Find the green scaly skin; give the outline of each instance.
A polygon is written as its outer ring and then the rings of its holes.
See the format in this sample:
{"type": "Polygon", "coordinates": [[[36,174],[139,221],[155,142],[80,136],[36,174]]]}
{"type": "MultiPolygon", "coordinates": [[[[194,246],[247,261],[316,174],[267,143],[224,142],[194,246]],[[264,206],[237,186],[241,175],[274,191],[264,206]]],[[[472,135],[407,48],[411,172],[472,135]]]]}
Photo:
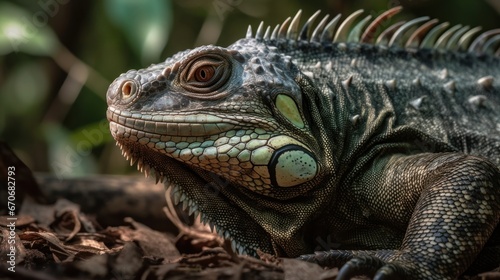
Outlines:
{"type": "MultiPolygon", "coordinates": [[[[156,173],[157,178],[172,187],[173,201],[186,203],[190,211],[214,226],[219,234],[232,240],[236,251],[254,255],[257,249],[280,256],[296,257],[328,266],[341,266],[339,279],[348,279],[351,275],[365,274],[380,279],[399,277],[418,279],[453,279],[467,272],[477,272],[497,267],[500,262],[499,235],[496,230],[500,216],[500,93],[494,82],[500,77],[500,60],[483,49],[484,42],[465,43],[466,29],[444,49],[410,48],[415,41],[407,42],[408,48],[396,37],[388,47],[386,39],[377,44],[360,32],[371,34],[371,27],[349,27],[349,20],[335,33],[335,22],[320,23],[315,32],[311,32],[311,19],[299,34],[297,18],[272,34],[261,29],[228,47],[204,46],[178,53],[162,63],[124,73],[111,84],[107,94],[111,133],[128,158],[136,162],[142,171],[156,173]],[[460,51],[465,45],[470,46],[470,51],[460,51]]],[[[437,40],[423,38],[423,43],[437,40]]]]}

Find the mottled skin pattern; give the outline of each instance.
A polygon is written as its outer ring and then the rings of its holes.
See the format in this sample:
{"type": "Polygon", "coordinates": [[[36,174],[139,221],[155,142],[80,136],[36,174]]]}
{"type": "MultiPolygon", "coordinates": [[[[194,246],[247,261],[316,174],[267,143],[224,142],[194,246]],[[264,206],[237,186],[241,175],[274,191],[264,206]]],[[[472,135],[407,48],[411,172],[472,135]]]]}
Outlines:
{"type": "Polygon", "coordinates": [[[380,279],[395,277],[422,279],[454,279],[466,272],[484,271],[500,265],[499,234],[495,232],[500,216],[500,93],[494,81],[500,79],[500,59],[491,55],[431,49],[407,50],[402,48],[356,43],[323,43],[283,38],[249,38],[240,40],[226,48],[206,46],[178,53],[164,62],[138,71],[132,70],[115,79],[108,92],[108,117],[112,134],[126,155],[147,173],[151,169],[172,188],[173,198],[216,228],[218,233],[233,240],[233,245],[239,252],[254,254],[257,249],[281,256],[296,257],[328,266],[342,266],[339,278],[346,279],[353,275],[364,274],[380,279]]]}

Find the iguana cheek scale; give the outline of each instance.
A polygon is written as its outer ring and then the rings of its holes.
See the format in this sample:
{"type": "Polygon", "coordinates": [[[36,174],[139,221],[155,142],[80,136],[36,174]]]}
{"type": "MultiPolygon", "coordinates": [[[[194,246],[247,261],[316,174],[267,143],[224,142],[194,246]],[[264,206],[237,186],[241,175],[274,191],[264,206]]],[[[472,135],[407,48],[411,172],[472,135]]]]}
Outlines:
{"type": "Polygon", "coordinates": [[[369,16],[358,20],[363,11],[356,11],[340,23],[340,14],[329,21],[328,14],[314,27],[317,12],[299,29],[301,12],[272,29],[261,23],[255,33],[249,28],[247,36],[228,47],[204,46],[178,53],[161,63],[122,74],[110,85],[107,96],[111,132],[126,158],[147,174],[152,172],[169,187],[174,200],[231,241],[234,249],[241,253],[256,255],[257,250],[341,268],[337,279],[348,279],[354,275],[364,274],[379,279],[455,279],[461,275],[498,267],[500,262],[500,93],[497,82],[500,77],[499,29],[477,35],[479,28],[453,26],[423,17],[386,26],[386,21],[402,9],[396,6],[373,19],[369,16]]]}

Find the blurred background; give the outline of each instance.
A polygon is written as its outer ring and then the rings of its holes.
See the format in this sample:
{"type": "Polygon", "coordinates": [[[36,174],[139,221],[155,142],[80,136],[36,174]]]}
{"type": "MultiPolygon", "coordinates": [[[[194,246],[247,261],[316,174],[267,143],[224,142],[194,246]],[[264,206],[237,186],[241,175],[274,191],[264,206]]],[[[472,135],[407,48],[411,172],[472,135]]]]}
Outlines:
{"type": "Polygon", "coordinates": [[[336,15],[341,12],[345,16],[362,7],[366,14],[379,15],[382,11],[397,5],[404,6],[403,12],[395,20],[425,15],[455,24],[482,26],[484,30],[500,27],[500,1],[496,0],[349,0],[300,1],[296,0],[114,0],[92,1],[50,0],[20,0],[12,1],[0,0],[0,141],[5,141],[33,171],[53,173],[58,177],[86,176],[90,174],[120,174],[133,172],[121,155],[109,133],[105,116],[106,106],[105,95],[109,84],[121,73],[133,68],[142,68],[161,61],[179,51],[205,44],[214,44],[225,46],[244,36],[248,25],[257,26],[261,20],[273,26],[296,13],[299,8],[303,10],[302,22],[320,8],[324,14],[336,15]]]}

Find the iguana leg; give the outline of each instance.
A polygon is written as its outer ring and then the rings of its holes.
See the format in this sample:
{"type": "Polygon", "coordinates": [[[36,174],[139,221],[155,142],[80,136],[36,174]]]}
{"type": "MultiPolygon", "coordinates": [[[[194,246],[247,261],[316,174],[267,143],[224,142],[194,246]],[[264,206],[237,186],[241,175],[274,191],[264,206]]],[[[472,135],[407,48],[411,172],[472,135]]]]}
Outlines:
{"type": "MultiPolygon", "coordinates": [[[[401,191],[407,192],[408,197],[412,196],[411,189],[419,190],[419,196],[410,219],[402,245],[398,250],[362,251],[332,251],[321,254],[302,256],[301,259],[321,263],[338,264],[347,261],[341,268],[337,279],[348,279],[353,276],[362,274],[372,276],[376,279],[455,279],[471,265],[487,242],[499,222],[500,214],[500,173],[497,167],[482,158],[455,154],[403,157],[388,160],[378,182],[389,182],[393,180],[394,189],[389,187],[391,183],[375,184],[379,188],[388,188],[388,193],[401,191]],[[405,188],[402,184],[409,184],[410,188],[405,188]],[[414,184],[417,179],[422,183],[414,184]]],[[[401,199],[401,194],[387,195],[386,200],[401,199]]],[[[373,199],[381,205],[380,198],[375,195],[373,199]]],[[[392,209],[394,214],[402,209],[392,209]]],[[[384,209],[373,209],[373,211],[381,211],[384,209]]],[[[390,213],[385,217],[390,217],[390,213]]]]}

